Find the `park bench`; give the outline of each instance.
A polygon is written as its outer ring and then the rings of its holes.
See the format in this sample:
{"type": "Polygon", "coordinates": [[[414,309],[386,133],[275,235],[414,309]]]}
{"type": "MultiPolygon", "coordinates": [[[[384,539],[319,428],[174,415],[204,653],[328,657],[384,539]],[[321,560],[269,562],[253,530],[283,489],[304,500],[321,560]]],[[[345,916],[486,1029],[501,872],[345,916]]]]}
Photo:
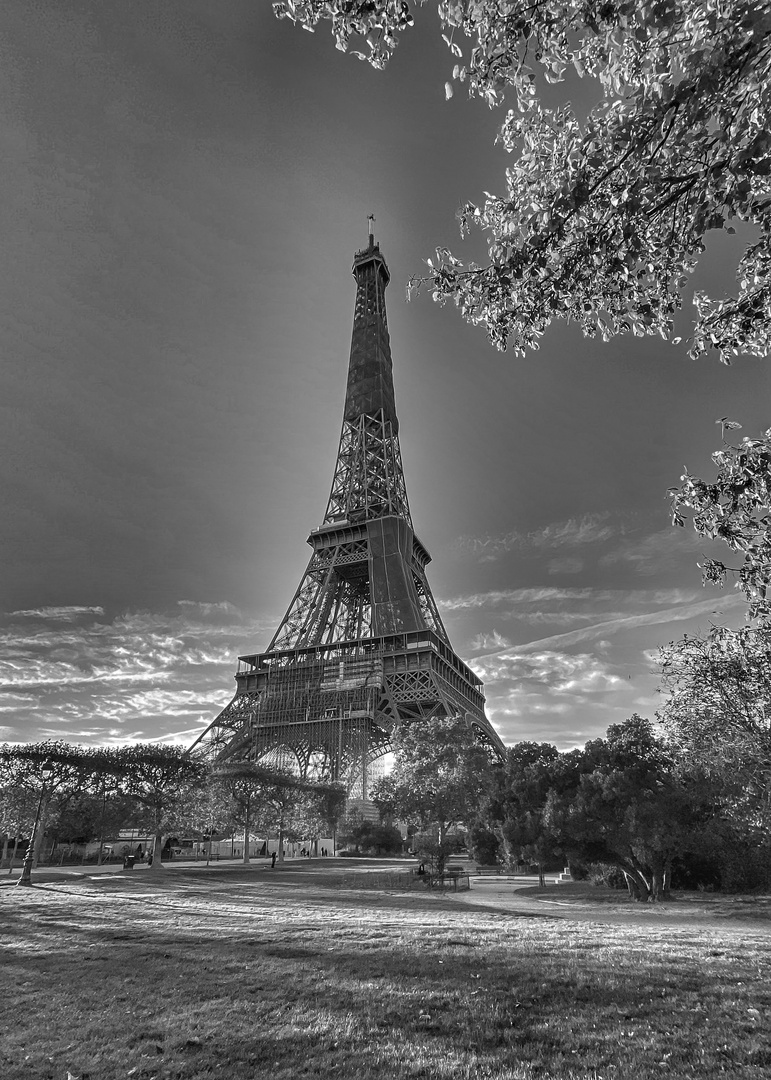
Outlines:
{"type": "Polygon", "coordinates": [[[428,874],[429,887],[451,888],[457,893],[460,881],[460,887],[470,889],[470,876],[468,872],[457,866],[448,866],[442,874],[428,874]]]}
{"type": "Polygon", "coordinates": [[[496,865],[492,866],[481,866],[477,865],[474,872],[475,876],[500,876],[502,867],[496,865]]]}

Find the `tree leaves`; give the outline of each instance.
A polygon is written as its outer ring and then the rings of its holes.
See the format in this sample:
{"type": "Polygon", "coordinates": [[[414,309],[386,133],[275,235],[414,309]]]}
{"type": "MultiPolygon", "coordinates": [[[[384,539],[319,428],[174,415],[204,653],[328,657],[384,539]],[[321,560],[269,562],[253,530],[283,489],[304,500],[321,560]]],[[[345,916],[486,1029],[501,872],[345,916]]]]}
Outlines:
{"type": "MultiPolygon", "coordinates": [[[[722,561],[709,559],[702,564],[703,581],[723,585],[728,572],[736,574],[736,584],[748,601],[748,619],[768,623],[771,618],[771,428],[758,439],[744,438],[739,446],[727,445],[713,454],[713,461],[719,467],[715,481],[708,483],[686,471],[681,477],[681,487],[670,490],[673,524],[684,525],[686,511],[691,511],[695,530],[706,538],[723,540],[730,550],[744,556],[739,567],[729,568],[722,561]]],[[[723,416],[719,421],[723,433],[741,426],[723,416]]]]}
{"type": "Polygon", "coordinates": [[[491,765],[485,750],[475,739],[464,719],[455,717],[411,721],[399,727],[395,740],[395,766],[390,776],[379,782],[373,793],[374,801],[387,813],[392,813],[409,822],[425,827],[431,824],[438,824],[442,833],[446,827],[473,819],[489,776],[491,765]]]}
{"type": "MultiPolygon", "coordinates": [[[[536,5],[520,0],[439,0],[438,9],[444,39],[455,59],[464,55],[458,39],[471,43],[464,66],[454,64],[451,78],[491,106],[514,99],[497,139],[516,160],[506,171],[503,196],[488,195],[482,206],[467,205],[459,214],[462,235],[473,226],[488,234],[488,264],[465,265],[446,250],[427,278],[410,282],[412,291],[424,284],[438,303],[452,302],[467,321],[483,327],[493,345],[520,353],[534,348],[554,317],[576,321],[586,335],[655,334],[671,340],[675,314],[710,229],[732,230],[733,217],[760,226],[761,238],[746,251],[737,271],[739,293],[734,299],[715,300],[698,293],[691,356],[715,349],[726,364],[740,351],[764,356],[771,342],[771,4],[754,0],[618,0],[608,3],[544,0],[536,5]],[[581,123],[568,107],[546,108],[539,99],[539,79],[560,83],[568,68],[599,83],[602,100],[581,123]]],[[[339,48],[346,50],[351,37],[365,37],[372,66],[383,67],[412,16],[402,0],[282,0],[273,4],[277,14],[309,27],[329,20],[339,48]]]]}
{"type": "Polygon", "coordinates": [[[771,628],[746,626],[737,631],[715,626],[704,638],[687,636],[662,648],[660,656],[664,689],[668,696],[659,716],[680,756],[721,783],[724,813],[737,818],[753,830],[761,830],[768,841],[771,831],[771,628]]]}

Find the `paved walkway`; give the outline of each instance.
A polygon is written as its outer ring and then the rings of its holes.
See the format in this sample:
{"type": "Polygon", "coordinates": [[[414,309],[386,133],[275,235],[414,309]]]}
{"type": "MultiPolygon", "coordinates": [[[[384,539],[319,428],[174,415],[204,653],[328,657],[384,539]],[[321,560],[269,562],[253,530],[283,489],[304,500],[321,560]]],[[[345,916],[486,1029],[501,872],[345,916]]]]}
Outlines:
{"type": "MultiPolygon", "coordinates": [[[[33,882],[50,882],[98,877],[106,875],[142,873],[149,869],[145,862],[137,862],[133,869],[124,871],[122,863],[105,863],[100,866],[92,864],[61,866],[43,866],[32,870],[33,882]]],[[[205,860],[193,860],[163,861],[163,870],[197,870],[204,871],[222,868],[245,868],[241,858],[221,859],[212,861],[207,868],[205,860]]],[[[0,888],[4,885],[15,885],[21,875],[21,867],[16,867],[11,870],[0,870],[0,888]]],[[[249,865],[254,868],[270,866],[270,860],[253,859],[249,865]]]]}
{"type": "MultiPolygon", "coordinates": [[[[538,876],[476,877],[472,874],[470,890],[442,893],[441,898],[465,908],[483,909],[503,916],[548,918],[597,924],[654,926],[696,933],[771,935],[771,898],[731,897],[689,895],[671,904],[640,905],[577,895],[578,886],[551,885],[547,893],[525,892],[538,885],[538,876]]],[[[213,874],[223,870],[242,875],[255,874],[274,885],[286,885],[293,891],[312,887],[314,879],[321,885],[323,880],[343,876],[342,891],[357,887],[351,883],[359,876],[404,871],[409,864],[404,860],[340,859],[332,858],[298,859],[277,864],[275,876],[271,871],[271,860],[255,859],[246,867],[240,859],[221,859],[206,866],[205,861],[184,860],[163,862],[164,872],[213,874]]],[[[33,882],[40,884],[102,878],[106,875],[123,876],[129,880],[151,873],[144,862],[125,872],[121,863],[100,866],[45,867],[32,871],[33,882]]],[[[0,886],[14,886],[20,875],[20,867],[10,872],[0,870],[0,886]]],[[[385,892],[391,892],[393,887],[384,886],[385,892]]],[[[377,887],[372,895],[374,901],[378,891],[377,887]]]]}
{"type": "Polygon", "coordinates": [[[771,936],[771,919],[766,911],[753,909],[749,904],[745,910],[726,910],[733,898],[727,898],[724,904],[719,896],[705,897],[703,901],[677,901],[660,904],[618,904],[587,901],[560,900],[558,887],[549,895],[521,895],[520,890],[539,884],[536,878],[504,882],[499,879],[474,879],[471,891],[444,894],[462,906],[496,911],[502,914],[545,917],[598,924],[655,926],[699,933],[706,931],[711,933],[771,936]]]}

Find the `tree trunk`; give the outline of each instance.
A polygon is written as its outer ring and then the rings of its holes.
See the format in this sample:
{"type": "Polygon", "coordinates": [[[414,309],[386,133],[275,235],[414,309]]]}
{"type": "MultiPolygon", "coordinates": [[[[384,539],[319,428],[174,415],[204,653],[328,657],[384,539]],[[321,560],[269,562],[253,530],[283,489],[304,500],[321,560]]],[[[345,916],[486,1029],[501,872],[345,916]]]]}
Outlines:
{"type": "Polygon", "coordinates": [[[46,794],[42,799],[37,831],[34,839],[33,862],[33,868],[37,867],[39,863],[46,829],[45,825],[48,807],[50,800],[50,795],[46,794]]]}
{"type": "Polygon", "coordinates": [[[284,863],[284,840],[283,817],[283,811],[279,815],[278,834],[278,856],[277,856],[279,863],[284,863]]]}
{"type": "Polygon", "coordinates": [[[545,877],[544,868],[543,864],[539,862],[538,864],[539,886],[544,888],[546,884],[545,877]]]}
{"type": "Polygon", "coordinates": [[[149,868],[152,871],[161,871],[163,868],[161,860],[162,838],[162,834],[159,832],[154,835],[152,854],[152,862],[149,868]]]}
{"type": "Polygon", "coordinates": [[[13,868],[16,860],[19,844],[19,840],[18,829],[16,835],[14,839],[14,846],[12,855],[10,860],[8,869],[8,873],[11,874],[13,868]]]}
{"type": "Polygon", "coordinates": [[[250,812],[250,799],[247,799],[245,806],[244,831],[244,841],[243,864],[247,866],[250,862],[250,829],[251,825],[250,812]]]}
{"type": "Polygon", "coordinates": [[[635,868],[625,866],[620,868],[624,874],[630,895],[636,902],[647,902],[651,894],[650,886],[641,873],[635,868]]]}
{"type": "Polygon", "coordinates": [[[662,863],[658,863],[653,867],[651,887],[651,892],[649,898],[649,902],[659,902],[663,899],[664,891],[664,869],[662,863]]]}
{"type": "Polygon", "coordinates": [[[650,900],[654,902],[661,902],[670,899],[669,885],[671,870],[671,865],[663,862],[654,868],[653,874],[652,889],[650,900]]]}
{"type": "Polygon", "coordinates": [[[102,809],[101,810],[100,826],[99,847],[97,861],[97,866],[101,865],[103,861],[104,833],[104,828],[106,808],[106,787],[103,787],[102,809]]]}
{"type": "Polygon", "coordinates": [[[0,868],[5,868],[8,856],[9,837],[7,833],[3,837],[2,855],[0,858],[0,868]]]}
{"type": "Polygon", "coordinates": [[[647,901],[653,903],[658,902],[662,899],[663,887],[662,873],[659,868],[655,868],[652,875],[651,891],[647,901]]]}

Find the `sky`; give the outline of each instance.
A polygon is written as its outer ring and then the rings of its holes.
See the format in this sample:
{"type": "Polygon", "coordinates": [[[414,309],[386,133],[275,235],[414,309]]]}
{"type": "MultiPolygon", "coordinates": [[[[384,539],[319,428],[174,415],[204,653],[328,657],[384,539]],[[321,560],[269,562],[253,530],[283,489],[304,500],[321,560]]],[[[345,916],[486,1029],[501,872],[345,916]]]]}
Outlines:
{"type": "MultiPolygon", "coordinates": [[[[658,707],[657,647],[673,639],[744,618],[737,593],[702,587],[697,561],[712,550],[692,532],[670,527],[667,494],[685,469],[712,476],[710,454],[720,446],[719,417],[730,416],[750,437],[768,428],[769,365],[756,359],[690,361],[685,348],[651,338],[592,342],[564,323],[551,327],[538,351],[521,358],[494,350],[480,331],[422,295],[406,303],[404,286],[441,244],[463,259],[481,256],[483,238],[460,242],[455,215],[461,204],[504,189],[505,152],[493,142],[503,114],[443,89],[454,65],[430,6],[419,13],[384,73],[337,51],[326,28],[313,35],[273,17],[268,0],[9,0],[0,7],[0,317],[0,740],[23,742],[53,738],[87,744],[148,740],[191,742],[232,698],[237,656],[266,649],[310,556],[305,537],[323,520],[342,419],[355,290],[351,258],[366,242],[368,213],[392,275],[387,299],[402,454],[415,530],[433,556],[428,577],[455,650],[485,681],[489,717],[507,744],[526,739],[577,747],[635,712],[653,718],[658,707]]],[[[692,285],[725,296],[748,234],[711,239],[692,285]]],[[[558,91],[580,104],[590,91],[576,80],[558,91]]],[[[688,298],[677,330],[687,337],[692,309],[688,298]]]]}

